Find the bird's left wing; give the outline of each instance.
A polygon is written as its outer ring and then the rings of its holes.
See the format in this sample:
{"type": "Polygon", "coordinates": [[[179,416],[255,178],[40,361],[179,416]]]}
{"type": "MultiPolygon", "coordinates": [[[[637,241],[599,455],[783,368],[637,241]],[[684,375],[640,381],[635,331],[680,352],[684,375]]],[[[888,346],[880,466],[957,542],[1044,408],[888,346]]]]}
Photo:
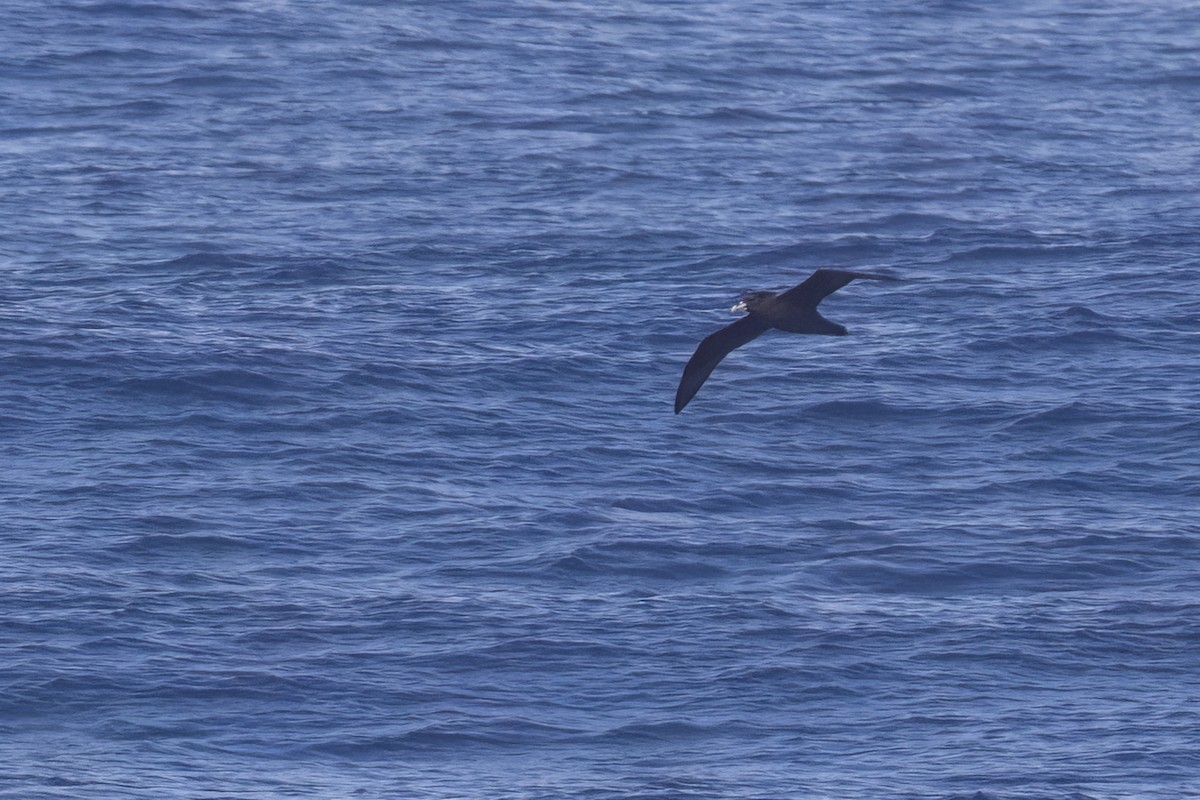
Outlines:
{"type": "Polygon", "coordinates": [[[751,341],[769,329],[768,325],[753,315],[748,315],[709,336],[702,341],[686,366],[678,388],[675,400],[675,413],[677,414],[685,407],[721,360],[735,349],[751,341]]]}
{"type": "Polygon", "coordinates": [[[781,300],[815,307],[826,297],[856,279],[870,279],[896,281],[900,279],[892,276],[874,273],[822,268],[817,270],[803,282],[779,295],[781,300]]]}

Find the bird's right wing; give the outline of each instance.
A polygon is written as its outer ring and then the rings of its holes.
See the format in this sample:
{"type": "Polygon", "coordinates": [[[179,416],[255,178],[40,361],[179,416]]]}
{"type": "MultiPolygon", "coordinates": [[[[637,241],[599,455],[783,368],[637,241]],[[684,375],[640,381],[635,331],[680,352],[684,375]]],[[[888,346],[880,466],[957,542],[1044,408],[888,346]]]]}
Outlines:
{"type": "Polygon", "coordinates": [[[733,350],[753,340],[769,329],[768,325],[753,315],[748,315],[709,336],[702,341],[684,369],[675,400],[675,413],[677,414],[686,406],[718,364],[733,350]]]}

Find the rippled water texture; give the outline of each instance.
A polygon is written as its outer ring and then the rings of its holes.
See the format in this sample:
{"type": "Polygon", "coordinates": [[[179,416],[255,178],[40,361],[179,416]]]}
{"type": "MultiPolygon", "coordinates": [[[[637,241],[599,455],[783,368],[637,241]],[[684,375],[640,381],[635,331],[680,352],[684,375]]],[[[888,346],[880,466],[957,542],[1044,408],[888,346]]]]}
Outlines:
{"type": "Polygon", "coordinates": [[[1098,799],[1200,797],[1199,471],[1200,7],[1186,2],[450,2],[13,2],[0,15],[0,367],[0,796],[18,798],[732,798],[1098,799]],[[792,286],[820,265],[886,272],[902,282],[855,281],[821,307],[850,337],[767,334],[729,357],[679,417],[671,403],[684,362],[743,290],[792,286]]]}

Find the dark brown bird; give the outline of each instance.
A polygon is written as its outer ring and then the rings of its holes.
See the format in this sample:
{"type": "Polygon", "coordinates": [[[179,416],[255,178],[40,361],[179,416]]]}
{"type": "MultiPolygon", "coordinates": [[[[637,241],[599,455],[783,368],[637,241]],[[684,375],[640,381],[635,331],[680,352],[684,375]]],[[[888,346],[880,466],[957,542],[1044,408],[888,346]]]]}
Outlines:
{"type": "Polygon", "coordinates": [[[757,291],[746,294],[730,311],[748,311],[746,316],[705,338],[700,344],[685,368],[675,397],[675,414],[681,412],[722,359],[735,349],[751,341],[772,328],[795,333],[840,336],[848,334],[845,327],[825,319],[816,309],[824,298],[856,279],[899,280],[893,277],[881,274],[821,268],[817,270],[802,283],[784,292],[757,291]]]}

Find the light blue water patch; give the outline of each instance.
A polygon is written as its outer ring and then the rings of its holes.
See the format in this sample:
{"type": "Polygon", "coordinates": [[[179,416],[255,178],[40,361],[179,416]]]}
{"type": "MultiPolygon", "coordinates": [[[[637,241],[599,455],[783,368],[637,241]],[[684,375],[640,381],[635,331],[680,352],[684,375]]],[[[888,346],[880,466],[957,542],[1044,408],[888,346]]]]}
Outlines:
{"type": "Polygon", "coordinates": [[[0,387],[0,797],[304,797],[453,798],[1176,798],[1200,795],[1197,596],[1200,291],[1197,276],[1197,10],[1186,3],[728,4],[155,2],[12,3],[0,32],[1,174],[0,387]],[[902,282],[855,281],[821,305],[846,338],[769,333],[729,355],[679,417],[671,404],[684,363],[744,290],[791,287],[820,266],[887,272],[902,282]]]}

